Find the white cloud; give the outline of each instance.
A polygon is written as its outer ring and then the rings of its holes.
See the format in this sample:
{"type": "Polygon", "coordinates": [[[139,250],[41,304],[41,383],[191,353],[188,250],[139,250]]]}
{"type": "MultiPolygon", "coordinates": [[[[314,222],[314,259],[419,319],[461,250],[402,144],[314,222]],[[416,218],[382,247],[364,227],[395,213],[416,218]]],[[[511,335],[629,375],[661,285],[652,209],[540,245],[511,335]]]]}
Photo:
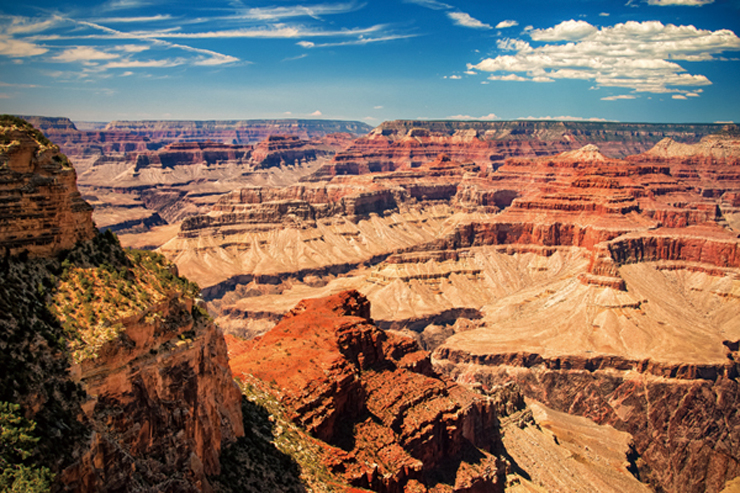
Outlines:
{"type": "Polygon", "coordinates": [[[380,110],[378,109],[383,109],[383,106],[381,105],[376,105],[378,106],[374,106],[373,109],[380,110]]]}
{"type": "Polygon", "coordinates": [[[64,62],[73,62],[95,60],[110,60],[119,58],[119,55],[98,50],[96,48],[88,46],[78,46],[66,49],[60,54],[54,57],[53,60],[64,62]]]}
{"type": "Polygon", "coordinates": [[[665,6],[701,6],[713,3],[715,0],[648,0],[648,4],[652,5],[665,6]]]}
{"type": "Polygon", "coordinates": [[[479,29],[493,29],[490,25],[482,22],[472,17],[468,14],[463,12],[448,12],[447,15],[457,25],[470,28],[479,29]]]}
{"type": "Polygon", "coordinates": [[[156,15],[154,16],[143,16],[121,17],[110,17],[98,19],[94,22],[104,24],[127,23],[137,23],[152,22],[165,21],[173,18],[169,15],[156,15]]]}
{"type": "Polygon", "coordinates": [[[514,20],[506,20],[499,22],[496,26],[495,25],[496,29],[501,29],[513,27],[518,25],[518,22],[514,20]]]}
{"type": "Polygon", "coordinates": [[[492,75],[488,77],[488,80],[515,81],[530,81],[531,79],[524,77],[522,77],[516,74],[508,74],[506,75],[492,75]]]}
{"type": "Polygon", "coordinates": [[[610,96],[601,98],[601,100],[605,101],[626,100],[631,100],[636,99],[636,96],[632,95],[613,95],[615,96],[610,96]]]}
{"type": "Polygon", "coordinates": [[[582,39],[598,32],[598,29],[585,21],[567,20],[551,28],[545,29],[536,29],[532,31],[530,35],[533,40],[538,41],[573,41],[582,39]]]}
{"type": "Polygon", "coordinates": [[[569,20],[548,29],[537,29],[530,32],[532,40],[545,43],[534,47],[524,40],[504,39],[497,42],[499,50],[513,53],[485,59],[474,65],[469,63],[468,70],[492,72],[491,80],[529,80],[543,82],[558,79],[577,79],[594,81],[597,87],[624,87],[639,92],[666,93],[679,92],[677,87],[710,85],[711,81],[704,75],[688,73],[677,61],[704,61],[717,59],[713,56],[724,51],[740,50],[740,39],[730,30],[711,31],[698,29],[693,26],[664,25],[658,21],[636,22],[632,21],[598,29],[584,21],[569,20]]]}
{"type": "Polygon", "coordinates": [[[493,113],[483,116],[479,117],[475,117],[468,115],[456,115],[447,117],[447,119],[452,120],[464,120],[485,121],[496,120],[500,118],[493,113]]]}
{"type": "Polygon", "coordinates": [[[355,40],[337,42],[321,43],[316,43],[303,41],[296,43],[296,44],[305,48],[321,48],[330,47],[351,46],[364,45],[374,43],[384,42],[413,37],[417,35],[391,35],[393,36],[375,37],[361,37],[355,40]]]}
{"type": "Polygon", "coordinates": [[[458,80],[463,78],[459,75],[452,75],[450,76],[444,76],[444,78],[449,79],[458,80]]]}
{"type": "Polygon", "coordinates": [[[102,68],[105,69],[134,68],[168,68],[183,65],[187,63],[186,59],[179,58],[177,59],[147,60],[125,60],[106,63],[102,68]]]}
{"type": "Polygon", "coordinates": [[[598,15],[601,17],[609,17],[610,15],[611,14],[604,12],[602,12],[598,15]]]}
{"type": "Polygon", "coordinates": [[[683,100],[689,99],[684,95],[682,94],[674,94],[673,96],[672,94],[672,99],[683,100]]]}
{"type": "Polygon", "coordinates": [[[310,114],[310,116],[322,116],[322,112],[319,110],[317,110],[310,114]]]}
{"type": "Polygon", "coordinates": [[[39,45],[22,40],[14,39],[10,37],[0,34],[0,55],[10,56],[16,58],[22,58],[40,55],[46,53],[48,49],[39,45]]]}
{"type": "Polygon", "coordinates": [[[296,17],[310,17],[317,18],[323,15],[329,15],[347,13],[359,8],[361,4],[353,3],[324,4],[320,4],[308,6],[299,5],[295,6],[283,7],[250,8],[241,13],[237,14],[239,18],[251,20],[272,21],[296,17]]]}

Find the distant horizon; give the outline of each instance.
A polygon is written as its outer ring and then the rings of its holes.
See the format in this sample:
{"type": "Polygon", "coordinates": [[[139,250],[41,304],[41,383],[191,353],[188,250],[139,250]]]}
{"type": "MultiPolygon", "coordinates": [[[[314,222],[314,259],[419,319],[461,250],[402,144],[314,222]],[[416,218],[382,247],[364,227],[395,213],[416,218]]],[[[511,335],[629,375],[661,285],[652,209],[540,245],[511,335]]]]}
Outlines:
{"type": "Polygon", "coordinates": [[[483,2],[476,0],[218,0],[214,2],[143,0],[33,0],[0,5],[0,112],[16,114],[59,114],[76,121],[291,119],[323,119],[364,122],[371,126],[394,120],[503,120],[651,122],[659,123],[740,121],[740,0],[522,0],[518,2],[483,2]]]}
{"type": "Polygon", "coordinates": [[[740,121],[728,121],[706,122],[693,121],[677,122],[640,121],[625,121],[594,119],[572,119],[522,118],[489,120],[491,119],[446,119],[442,118],[432,119],[410,118],[397,118],[386,120],[373,124],[359,120],[331,118],[305,118],[293,117],[271,118],[231,118],[223,119],[219,118],[187,119],[164,118],[160,119],[121,119],[99,120],[82,120],[60,115],[46,115],[14,114],[13,116],[24,118],[32,118],[67,119],[73,123],[106,124],[114,122],[232,122],[264,121],[341,122],[362,124],[374,128],[390,122],[433,122],[456,123],[505,123],[509,122],[572,123],[612,124],[635,125],[711,125],[715,126],[730,125],[740,125],[740,121]]]}

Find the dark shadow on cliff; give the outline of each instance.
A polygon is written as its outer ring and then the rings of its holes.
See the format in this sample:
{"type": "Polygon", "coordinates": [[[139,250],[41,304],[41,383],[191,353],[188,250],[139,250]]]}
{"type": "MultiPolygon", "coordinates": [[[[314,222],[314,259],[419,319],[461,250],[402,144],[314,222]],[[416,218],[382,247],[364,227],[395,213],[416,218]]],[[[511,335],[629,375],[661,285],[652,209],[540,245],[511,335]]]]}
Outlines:
{"type": "Polygon", "coordinates": [[[256,403],[249,401],[246,397],[242,397],[242,407],[245,435],[222,451],[220,459],[222,469],[220,476],[209,478],[215,491],[219,493],[254,492],[258,493],[277,492],[305,493],[307,490],[300,478],[300,468],[293,458],[277,449],[273,442],[272,429],[274,425],[268,410],[256,403]]]}

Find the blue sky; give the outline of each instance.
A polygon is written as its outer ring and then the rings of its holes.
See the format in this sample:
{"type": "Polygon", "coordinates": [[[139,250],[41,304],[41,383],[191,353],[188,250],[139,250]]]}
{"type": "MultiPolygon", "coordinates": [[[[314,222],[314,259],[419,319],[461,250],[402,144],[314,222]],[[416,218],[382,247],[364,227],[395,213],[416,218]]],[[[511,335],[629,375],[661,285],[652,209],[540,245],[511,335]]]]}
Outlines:
{"type": "Polygon", "coordinates": [[[701,122],[740,121],[740,0],[533,0],[501,1],[423,0],[321,1],[267,0],[199,1],[117,0],[67,3],[63,0],[21,2],[0,1],[0,113],[67,116],[75,120],[310,118],[352,119],[375,125],[390,119],[600,119],[628,122],[701,122]]]}

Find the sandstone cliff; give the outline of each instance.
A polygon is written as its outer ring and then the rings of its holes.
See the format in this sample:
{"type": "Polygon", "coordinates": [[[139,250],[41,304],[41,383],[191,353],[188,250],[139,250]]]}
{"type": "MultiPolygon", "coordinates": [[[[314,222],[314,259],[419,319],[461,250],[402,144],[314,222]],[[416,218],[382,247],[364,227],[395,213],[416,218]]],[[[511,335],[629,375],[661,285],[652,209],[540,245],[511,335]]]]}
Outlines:
{"type": "MultiPolygon", "coordinates": [[[[245,189],[225,197],[208,216],[195,218],[163,252],[192,267],[195,278],[215,279],[213,268],[235,271],[248,264],[252,275],[238,274],[208,290],[221,323],[232,333],[252,336],[273,326],[299,299],[357,289],[373,301],[372,316],[380,327],[401,330],[435,352],[436,369],[463,382],[480,382],[487,386],[514,380],[527,395],[561,411],[579,414],[631,433],[639,478],[667,491],[718,491],[738,473],[734,442],[737,364],[736,343],[740,338],[740,267],[737,261],[740,242],[730,214],[740,191],[735,176],[737,145],[731,133],[705,139],[686,154],[711,155],[708,159],[682,161],[652,153],[628,159],[609,159],[595,145],[535,159],[513,158],[494,169],[444,156],[416,164],[331,175],[283,189],[245,189]],[[351,215],[338,205],[356,198],[377,197],[377,208],[351,215]],[[555,397],[556,389],[566,386],[571,375],[574,379],[573,393],[565,389],[563,401],[555,397]],[[723,149],[720,157],[702,149],[723,149]]],[[[437,137],[416,131],[415,141],[437,137]]]]}
{"type": "Polygon", "coordinates": [[[156,254],[123,250],[114,235],[95,233],[90,216],[91,208],[80,199],[74,184],[74,171],[62,154],[29,125],[8,117],[2,134],[4,149],[3,173],[11,177],[3,203],[25,201],[34,214],[4,215],[5,235],[0,242],[7,249],[0,270],[1,301],[0,317],[3,376],[0,380],[0,401],[19,403],[25,416],[37,422],[38,443],[28,461],[48,466],[55,475],[55,489],[70,491],[211,491],[207,477],[220,473],[219,455],[222,445],[233,442],[243,431],[239,392],[231,378],[223,336],[194,300],[199,291],[197,286],[178,276],[175,267],[156,254]],[[12,235],[21,230],[30,233],[21,244],[12,235]],[[33,233],[51,230],[49,238],[33,233]],[[47,206],[35,211],[32,204],[47,206]]]}
{"type": "Polygon", "coordinates": [[[6,254],[17,254],[26,251],[33,256],[51,256],[62,250],[71,248],[76,242],[91,238],[95,233],[92,217],[92,209],[82,198],[76,187],[76,174],[66,157],[60,153],[59,148],[24,121],[8,116],[0,116],[0,134],[2,138],[0,145],[0,247],[5,249],[6,254]]]}

